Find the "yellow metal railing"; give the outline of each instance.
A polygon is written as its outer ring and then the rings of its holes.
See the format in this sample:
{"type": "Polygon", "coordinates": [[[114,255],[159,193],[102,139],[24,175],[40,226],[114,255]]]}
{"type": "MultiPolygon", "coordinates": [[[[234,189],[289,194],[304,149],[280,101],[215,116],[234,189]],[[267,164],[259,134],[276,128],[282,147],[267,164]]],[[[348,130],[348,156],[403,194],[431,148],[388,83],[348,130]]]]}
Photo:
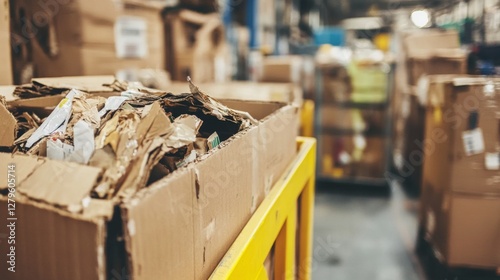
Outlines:
{"type": "Polygon", "coordinates": [[[256,211],[210,277],[210,279],[235,279],[239,280],[248,279],[273,279],[278,280],[287,279],[300,279],[306,280],[311,278],[312,254],[312,239],[315,175],[316,140],[312,138],[298,137],[298,153],[295,159],[275,185],[256,211]],[[269,272],[264,265],[265,260],[274,247],[274,256],[271,260],[274,264],[273,272],[269,272]]]}

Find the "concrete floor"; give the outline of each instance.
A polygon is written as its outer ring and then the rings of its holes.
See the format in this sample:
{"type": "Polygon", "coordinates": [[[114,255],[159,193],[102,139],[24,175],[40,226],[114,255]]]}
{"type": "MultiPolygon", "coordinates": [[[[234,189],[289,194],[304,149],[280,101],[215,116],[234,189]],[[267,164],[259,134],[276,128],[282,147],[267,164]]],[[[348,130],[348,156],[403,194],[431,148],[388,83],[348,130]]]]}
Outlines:
{"type": "Polygon", "coordinates": [[[417,229],[417,204],[415,200],[408,199],[398,185],[394,185],[390,195],[376,192],[370,194],[363,190],[353,191],[340,191],[336,188],[325,186],[317,189],[316,199],[313,256],[313,279],[358,280],[413,280],[426,279],[413,250],[415,242],[417,229]]]}

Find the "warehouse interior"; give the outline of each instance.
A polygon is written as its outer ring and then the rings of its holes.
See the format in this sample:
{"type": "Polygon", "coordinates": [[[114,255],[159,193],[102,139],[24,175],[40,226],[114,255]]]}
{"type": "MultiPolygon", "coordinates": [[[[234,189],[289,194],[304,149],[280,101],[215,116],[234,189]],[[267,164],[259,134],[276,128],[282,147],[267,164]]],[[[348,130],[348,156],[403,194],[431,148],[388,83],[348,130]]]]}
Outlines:
{"type": "Polygon", "coordinates": [[[135,279],[415,280],[500,280],[500,0],[13,0],[0,1],[0,279],[90,279],[129,280],[135,279]]]}

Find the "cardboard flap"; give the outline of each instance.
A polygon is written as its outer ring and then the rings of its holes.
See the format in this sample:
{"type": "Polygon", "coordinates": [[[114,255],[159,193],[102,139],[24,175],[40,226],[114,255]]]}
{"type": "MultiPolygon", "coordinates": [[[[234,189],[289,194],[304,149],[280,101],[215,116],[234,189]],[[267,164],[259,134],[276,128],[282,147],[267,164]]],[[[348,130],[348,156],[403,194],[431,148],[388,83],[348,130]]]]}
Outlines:
{"type": "Polygon", "coordinates": [[[102,171],[100,168],[85,166],[79,164],[67,162],[50,160],[46,160],[42,165],[35,169],[33,173],[18,186],[19,191],[29,197],[37,200],[41,200],[54,205],[65,206],[76,206],[81,205],[84,198],[89,197],[91,191],[95,185],[102,171]]]}
{"type": "Polygon", "coordinates": [[[193,211],[199,211],[192,206],[196,185],[192,169],[187,168],[182,170],[178,170],[167,177],[157,182],[140,192],[129,201],[121,205],[122,218],[124,223],[124,231],[126,242],[126,249],[129,256],[131,275],[133,279],[162,279],[167,275],[172,279],[195,279],[194,264],[194,252],[193,211]]]}
{"type": "Polygon", "coordinates": [[[91,93],[96,92],[112,92],[113,89],[103,85],[106,84],[112,84],[115,80],[114,76],[108,75],[110,76],[79,76],[69,77],[47,78],[38,78],[32,79],[32,83],[43,85],[50,87],[62,89],[76,89],[87,92],[91,93]]]}
{"type": "Polygon", "coordinates": [[[16,99],[18,98],[15,95],[14,97],[14,92],[16,88],[16,86],[0,86],[0,95],[4,96],[7,102],[9,102],[16,99]]]}
{"type": "Polygon", "coordinates": [[[12,115],[2,103],[0,103],[0,146],[7,147],[11,147],[15,141],[17,126],[17,122],[13,115],[12,115]]]}
{"type": "Polygon", "coordinates": [[[8,175],[9,165],[13,165],[16,167],[11,170],[14,170],[13,175],[15,175],[16,185],[24,181],[35,169],[41,165],[44,161],[43,159],[31,156],[25,155],[14,155],[6,153],[0,153],[0,162],[2,163],[0,166],[1,177],[0,186],[0,190],[8,188],[8,175]]]}

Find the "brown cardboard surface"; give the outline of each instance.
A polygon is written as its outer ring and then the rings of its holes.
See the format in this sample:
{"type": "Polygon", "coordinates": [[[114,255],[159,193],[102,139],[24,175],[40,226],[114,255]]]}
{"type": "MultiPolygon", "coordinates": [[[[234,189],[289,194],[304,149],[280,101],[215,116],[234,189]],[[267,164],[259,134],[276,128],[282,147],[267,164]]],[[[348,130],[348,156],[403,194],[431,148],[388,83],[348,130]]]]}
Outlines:
{"type": "MultiPolygon", "coordinates": [[[[2,272],[2,279],[14,280],[31,279],[97,279],[104,280],[106,271],[104,250],[106,231],[104,221],[94,221],[80,218],[52,207],[22,199],[17,195],[15,217],[17,217],[16,224],[16,273],[2,272]]],[[[5,197],[0,197],[0,207],[7,210],[7,201],[5,197]]],[[[7,254],[2,253],[0,257],[4,269],[6,270],[7,254]]],[[[0,230],[0,235],[9,236],[8,228],[4,226],[0,230]]],[[[0,219],[7,221],[7,211],[0,211],[0,219]]],[[[5,249],[3,243],[1,248],[5,249]]]]}
{"type": "Polygon", "coordinates": [[[184,169],[150,186],[147,192],[143,192],[141,196],[138,196],[122,207],[127,250],[129,257],[130,272],[134,279],[159,279],[167,275],[173,279],[195,279],[194,264],[194,249],[193,212],[198,209],[193,208],[193,200],[195,196],[195,178],[192,169],[184,169]]]}
{"type": "Polygon", "coordinates": [[[138,194],[122,207],[123,216],[126,221],[127,242],[134,279],[153,279],[167,274],[174,278],[206,279],[210,274],[228,249],[257,207],[293,157],[295,150],[295,143],[290,140],[295,138],[297,132],[291,128],[297,123],[297,113],[296,108],[277,103],[228,101],[224,104],[235,109],[244,109],[257,118],[265,117],[260,125],[243,132],[222,143],[222,148],[214,150],[204,159],[164,178],[138,194]],[[252,161],[238,160],[242,158],[254,158],[252,161]],[[168,236],[168,239],[159,239],[158,236],[168,236]],[[276,112],[271,114],[278,107],[283,107],[276,112]],[[155,214],[151,216],[153,208],[155,214]]]}
{"type": "Polygon", "coordinates": [[[43,159],[31,156],[23,155],[13,155],[5,153],[0,153],[0,162],[2,162],[0,168],[2,179],[0,182],[0,190],[7,188],[7,181],[8,167],[11,163],[15,165],[15,174],[16,182],[19,183],[26,179],[30,175],[32,174],[34,170],[44,163],[43,159]]]}
{"type": "Polygon", "coordinates": [[[500,242],[500,218],[498,214],[500,211],[500,197],[480,197],[472,196],[452,195],[450,209],[450,223],[448,244],[449,248],[448,257],[448,264],[456,266],[469,266],[491,268],[496,268],[500,266],[500,260],[496,259],[500,242]]]}
{"type": "Polygon", "coordinates": [[[9,4],[9,0],[0,0],[0,5],[3,9],[0,9],[0,61],[2,62],[0,65],[0,85],[9,85],[13,83],[12,62],[11,58],[11,54],[10,21],[9,11],[10,9],[9,4]]]}
{"type": "Polygon", "coordinates": [[[497,214],[500,210],[500,196],[492,196],[465,195],[457,193],[448,192],[443,188],[436,187],[428,189],[432,191],[433,198],[423,207],[427,220],[425,224],[428,238],[438,257],[448,265],[452,267],[466,267],[494,269],[500,265],[500,261],[497,257],[500,240],[500,219],[497,214]]]}
{"type": "MultiPolygon", "coordinates": [[[[416,85],[420,77],[424,75],[454,74],[458,75],[461,74],[466,74],[467,72],[466,65],[467,67],[466,54],[462,53],[453,57],[437,56],[426,58],[411,58],[407,61],[408,73],[408,77],[410,85],[416,85]]],[[[453,48],[448,51],[453,52],[453,48]]]]}
{"type": "Polygon", "coordinates": [[[262,82],[274,82],[295,83],[299,83],[302,66],[302,60],[300,56],[273,56],[264,58],[262,65],[262,82]]]}
{"type": "Polygon", "coordinates": [[[447,31],[435,29],[430,29],[426,30],[420,30],[417,32],[413,31],[403,35],[403,46],[406,53],[407,57],[426,57],[431,56],[435,53],[436,49],[455,49],[460,48],[459,36],[456,31],[447,31]]]}
{"type": "Polygon", "coordinates": [[[18,186],[18,191],[33,199],[45,201],[53,205],[68,206],[81,205],[84,198],[88,195],[95,185],[102,171],[100,168],[91,167],[73,163],[51,160],[45,160],[44,163],[34,170],[32,174],[24,180],[18,186]]]}
{"type": "Polygon", "coordinates": [[[16,138],[17,130],[17,121],[11,113],[7,109],[4,105],[0,103],[0,127],[3,127],[0,131],[0,146],[11,147],[16,138]]]}

